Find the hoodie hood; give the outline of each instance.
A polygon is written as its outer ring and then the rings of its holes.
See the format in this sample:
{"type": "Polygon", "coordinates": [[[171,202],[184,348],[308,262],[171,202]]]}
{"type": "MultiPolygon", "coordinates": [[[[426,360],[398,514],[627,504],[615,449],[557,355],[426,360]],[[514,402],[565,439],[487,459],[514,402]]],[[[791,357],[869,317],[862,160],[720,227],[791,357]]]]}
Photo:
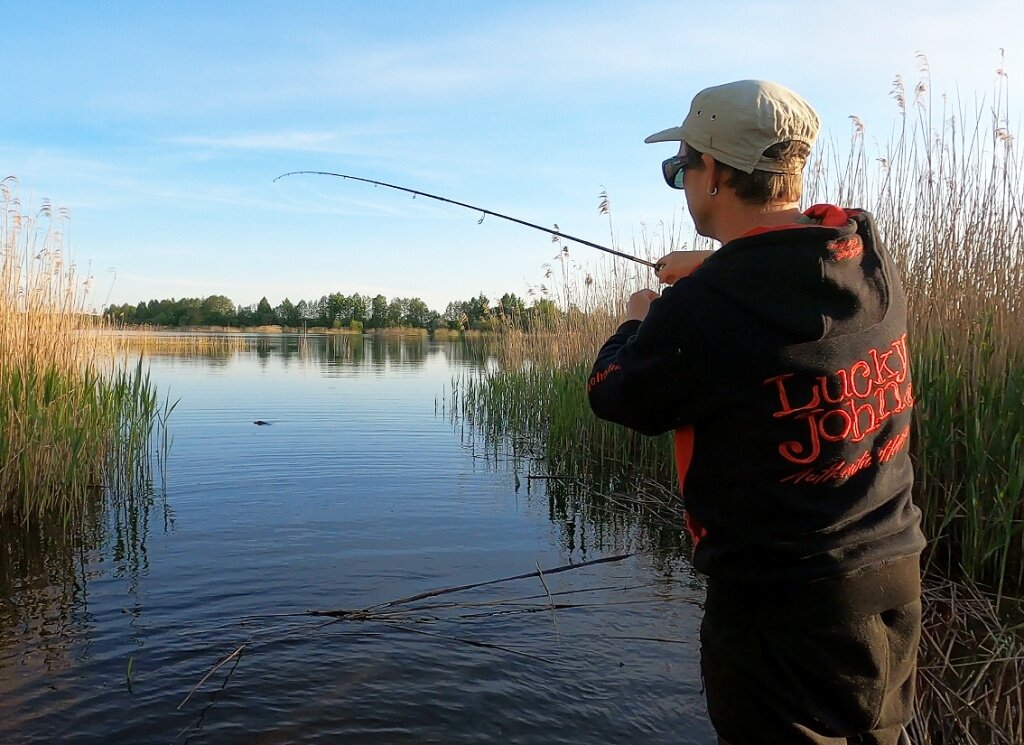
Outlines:
{"type": "Polygon", "coordinates": [[[818,205],[808,210],[801,222],[779,229],[757,229],[726,244],[693,273],[692,277],[760,319],[783,331],[798,344],[861,330],[883,319],[888,303],[881,262],[876,251],[877,237],[872,220],[866,213],[856,210],[844,210],[828,205],[818,205]]]}

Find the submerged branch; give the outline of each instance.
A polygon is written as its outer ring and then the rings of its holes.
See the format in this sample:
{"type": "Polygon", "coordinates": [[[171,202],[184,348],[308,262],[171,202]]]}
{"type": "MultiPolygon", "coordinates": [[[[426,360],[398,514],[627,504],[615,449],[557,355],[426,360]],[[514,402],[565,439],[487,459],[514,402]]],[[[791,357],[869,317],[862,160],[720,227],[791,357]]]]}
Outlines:
{"type": "Polygon", "coordinates": [[[196,691],[215,673],[223,666],[240,655],[246,644],[242,643],[232,652],[219,661],[193,688],[176,708],[178,711],[185,705],[196,691]]]}
{"type": "MultiPolygon", "coordinates": [[[[503,578],[431,590],[393,600],[358,610],[345,609],[325,610],[311,610],[299,615],[320,616],[333,616],[359,618],[370,618],[375,611],[415,602],[424,599],[512,581],[537,577],[543,574],[539,568],[535,571],[503,578]]],[[[550,575],[605,563],[618,562],[637,556],[636,552],[596,559],[575,564],[569,564],[542,571],[544,575],[550,575]]]]}

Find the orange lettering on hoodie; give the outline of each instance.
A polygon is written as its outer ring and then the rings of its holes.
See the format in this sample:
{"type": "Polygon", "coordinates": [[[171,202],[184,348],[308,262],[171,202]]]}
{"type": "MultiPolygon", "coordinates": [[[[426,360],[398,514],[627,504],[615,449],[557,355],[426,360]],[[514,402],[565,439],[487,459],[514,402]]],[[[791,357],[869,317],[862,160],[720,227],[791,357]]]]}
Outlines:
{"type": "Polygon", "coordinates": [[[772,388],[777,406],[772,418],[797,422],[795,437],[779,443],[778,451],[783,458],[794,464],[805,466],[815,462],[821,455],[823,442],[860,442],[876,431],[892,416],[905,410],[915,402],[909,375],[909,356],[905,333],[884,349],[868,349],[863,358],[829,376],[818,376],[811,383],[789,372],[766,379],[763,384],[772,388]]]}

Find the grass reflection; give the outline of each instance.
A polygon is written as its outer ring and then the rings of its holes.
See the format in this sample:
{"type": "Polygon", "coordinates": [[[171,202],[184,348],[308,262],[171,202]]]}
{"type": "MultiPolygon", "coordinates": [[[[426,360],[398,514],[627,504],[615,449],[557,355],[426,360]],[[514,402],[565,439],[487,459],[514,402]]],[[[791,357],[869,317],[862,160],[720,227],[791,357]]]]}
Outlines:
{"type": "Polygon", "coordinates": [[[0,648],[40,652],[46,668],[51,671],[71,666],[71,649],[93,623],[89,610],[88,593],[89,581],[97,575],[97,566],[109,562],[109,575],[125,582],[128,594],[139,606],[140,580],[149,570],[147,542],[153,528],[166,532],[173,528],[174,516],[164,497],[154,490],[152,481],[127,491],[98,490],[88,499],[80,521],[73,526],[65,526],[58,520],[21,521],[8,515],[0,518],[0,530],[5,539],[0,543],[0,648]]]}

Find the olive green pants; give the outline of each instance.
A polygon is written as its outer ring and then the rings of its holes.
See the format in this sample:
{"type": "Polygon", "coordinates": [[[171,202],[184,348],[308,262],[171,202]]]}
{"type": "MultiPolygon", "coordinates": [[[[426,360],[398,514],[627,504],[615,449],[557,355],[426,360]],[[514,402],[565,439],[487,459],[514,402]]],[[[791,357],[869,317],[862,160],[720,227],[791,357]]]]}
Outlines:
{"type": "Polygon", "coordinates": [[[708,601],[701,629],[701,663],[709,714],[721,742],[731,745],[905,745],[909,743],[904,726],[913,716],[914,682],[921,617],[920,599],[880,613],[839,621],[800,617],[782,622],[748,614],[736,614],[732,608],[708,601]]]}
{"type": "MultiPolygon", "coordinates": [[[[854,739],[846,738],[835,741],[841,745],[865,745],[869,743],[895,743],[895,745],[912,745],[910,738],[904,727],[898,727],[895,733],[895,740],[892,732],[880,732],[870,733],[867,740],[862,737],[854,739]]],[[[718,740],[718,745],[731,745],[727,741],[719,737],[718,740]]]]}

